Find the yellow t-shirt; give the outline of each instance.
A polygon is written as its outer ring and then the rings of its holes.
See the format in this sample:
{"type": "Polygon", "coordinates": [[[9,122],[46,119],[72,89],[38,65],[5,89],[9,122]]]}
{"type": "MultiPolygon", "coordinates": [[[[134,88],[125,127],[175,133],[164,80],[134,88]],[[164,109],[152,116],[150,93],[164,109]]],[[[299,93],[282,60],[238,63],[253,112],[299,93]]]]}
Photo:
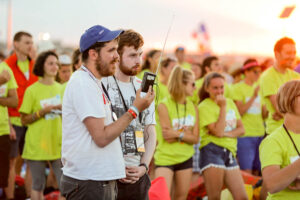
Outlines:
{"type": "MultiPolygon", "coordinates": [[[[237,147],[237,139],[235,138],[224,137],[220,138],[208,133],[208,128],[206,127],[210,124],[214,123],[218,120],[220,111],[220,107],[211,99],[207,98],[201,102],[198,107],[199,115],[200,137],[201,137],[200,144],[200,149],[209,144],[209,143],[213,143],[221,147],[223,147],[229,150],[233,153],[234,157],[236,155],[237,147]]],[[[236,106],[232,100],[228,98],[226,98],[226,126],[224,131],[229,132],[227,131],[231,131],[235,129],[237,125],[237,120],[241,119],[240,115],[236,106]]]]}
{"type": "Polygon", "coordinates": [[[160,82],[158,82],[156,87],[155,85],[154,87],[155,95],[156,95],[155,99],[155,103],[158,105],[163,99],[169,96],[169,94],[168,90],[167,85],[164,84],[160,82]]]}
{"type": "MultiPolygon", "coordinates": [[[[242,120],[245,130],[245,134],[241,137],[254,137],[263,136],[265,131],[264,128],[263,120],[262,115],[262,108],[261,99],[260,95],[258,95],[248,110],[242,116],[242,120]]],[[[242,81],[232,86],[232,98],[233,100],[242,101],[244,104],[248,102],[253,95],[257,84],[253,84],[253,86],[251,86],[247,84],[243,81],[242,81]]]]}
{"type": "MultiPolygon", "coordinates": [[[[7,70],[9,72],[10,76],[10,80],[4,84],[0,85],[0,98],[3,97],[7,97],[8,93],[8,91],[12,89],[16,89],[18,87],[12,71],[11,70],[6,64],[7,63],[2,62],[0,65],[0,72],[1,74],[3,70],[7,70]]],[[[0,105],[0,136],[4,135],[8,135],[10,132],[9,125],[9,121],[8,110],[6,106],[4,106],[0,105]]]]}
{"type": "Polygon", "coordinates": [[[61,84],[61,90],[62,98],[63,98],[66,87],[68,82],[64,82],[66,83],[61,84]]]}
{"type": "Polygon", "coordinates": [[[274,67],[271,67],[264,72],[263,73],[260,78],[260,88],[263,100],[263,104],[264,102],[268,111],[269,112],[268,117],[266,120],[266,130],[267,134],[269,134],[273,132],[276,128],[283,124],[283,119],[282,119],[278,121],[273,120],[272,116],[275,112],[275,110],[269,98],[267,97],[269,96],[277,94],[279,87],[290,80],[299,79],[300,75],[296,72],[289,69],[283,74],[278,72],[274,67]]]}
{"type": "MultiPolygon", "coordinates": [[[[24,60],[26,61],[17,61],[17,66],[18,64],[19,68],[23,73],[27,80],[29,79],[29,60],[24,60]]],[[[19,126],[23,126],[21,122],[21,121],[20,117],[10,117],[10,120],[12,124],[19,126]]]]}
{"type": "MultiPolygon", "coordinates": [[[[165,166],[168,165],[173,165],[181,163],[191,158],[194,153],[194,149],[192,144],[188,144],[183,142],[176,142],[170,143],[166,142],[163,138],[162,132],[160,130],[157,134],[157,138],[158,144],[154,156],[156,166],[157,165],[165,166]]],[[[168,113],[171,124],[174,130],[179,130],[183,128],[183,126],[194,126],[196,122],[196,113],[194,105],[191,101],[187,100],[186,107],[184,104],[178,104],[178,111],[177,113],[176,102],[169,97],[164,99],[161,103],[165,105],[168,109],[168,113]],[[187,108],[185,112],[185,107],[187,108]]]]}
{"type": "Polygon", "coordinates": [[[167,86],[160,82],[158,82],[157,86],[154,87],[155,95],[156,95],[155,100],[155,106],[156,110],[155,114],[156,124],[155,129],[156,127],[156,133],[163,131],[161,129],[158,112],[157,113],[157,108],[160,102],[162,102],[162,100],[170,96],[168,90],[167,86]]]}
{"type": "MultiPolygon", "coordinates": [[[[150,70],[149,69],[145,69],[143,70],[138,74],[135,76],[137,77],[142,80],[143,80],[144,73],[146,72],[150,72],[150,70]]],[[[157,80],[158,80],[158,79],[157,78],[157,80]]]]}
{"type": "Polygon", "coordinates": [[[191,64],[187,62],[183,62],[180,66],[185,69],[190,70],[191,70],[191,64]]]}
{"type": "Polygon", "coordinates": [[[195,83],[196,88],[194,92],[193,91],[193,96],[189,97],[188,98],[195,104],[193,105],[198,105],[199,101],[199,91],[201,88],[204,80],[203,76],[202,78],[198,79],[195,83]]]}
{"type": "MultiPolygon", "coordinates": [[[[38,120],[33,123],[28,125],[28,127],[25,138],[25,144],[23,153],[22,157],[25,159],[34,160],[53,160],[61,158],[61,140],[62,128],[61,115],[49,113],[44,117],[38,120]]],[[[47,85],[37,82],[32,85],[26,89],[24,97],[23,102],[18,112],[28,114],[34,113],[48,105],[57,105],[61,104],[61,85],[56,82],[51,85],[47,85]]]]}
{"type": "MultiPolygon", "coordinates": [[[[280,166],[280,169],[282,169],[289,165],[298,159],[299,157],[294,147],[292,142],[282,126],[280,126],[270,135],[263,140],[260,146],[259,150],[260,154],[260,158],[262,170],[268,166],[275,165],[280,166]]],[[[300,199],[300,192],[291,190],[287,188],[275,194],[269,194],[267,200],[289,200],[300,199]]],[[[289,130],[289,132],[295,144],[299,151],[300,149],[300,134],[296,134],[289,130]]]]}

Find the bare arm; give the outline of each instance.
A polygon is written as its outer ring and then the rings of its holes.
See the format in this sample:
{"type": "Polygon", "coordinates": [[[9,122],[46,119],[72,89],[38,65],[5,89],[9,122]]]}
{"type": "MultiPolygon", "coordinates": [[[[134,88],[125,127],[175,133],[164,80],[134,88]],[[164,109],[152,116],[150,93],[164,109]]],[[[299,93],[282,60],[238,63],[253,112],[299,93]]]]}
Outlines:
{"type": "Polygon", "coordinates": [[[241,116],[244,115],[251,106],[253,103],[256,97],[254,96],[253,96],[245,103],[244,103],[241,101],[235,101],[235,103],[238,109],[241,116]]]}
{"type": "Polygon", "coordinates": [[[3,83],[4,84],[10,80],[10,75],[8,71],[7,70],[3,70],[0,75],[0,87],[3,83]]]}
{"type": "Polygon", "coordinates": [[[164,104],[160,103],[158,107],[158,111],[159,119],[162,131],[162,135],[164,139],[165,140],[170,143],[179,141],[178,140],[179,134],[180,134],[179,131],[177,131],[173,130],[168,114],[168,112],[167,108],[164,104]]]}
{"type": "Polygon", "coordinates": [[[226,132],[224,132],[224,137],[226,137],[235,138],[243,135],[245,131],[241,120],[238,120],[237,122],[237,126],[234,130],[226,132]]]}
{"type": "Polygon", "coordinates": [[[226,116],[226,99],[224,97],[220,96],[218,100],[218,105],[220,106],[220,110],[219,117],[217,121],[217,122],[210,124],[207,126],[209,133],[217,137],[223,137],[224,133],[224,131],[226,124],[226,120],[225,122],[226,116]]]}
{"type": "Polygon", "coordinates": [[[265,119],[267,118],[268,114],[268,112],[265,105],[263,105],[262,108],[262,118],[265,119]]]}
{"type": "MultiPolygon", "coordinates": [[[[83,122],[87,128],[92,137],[94,141],[98,146],[103,148],[104,147],[110,143],[116,138],[125,130],[132,120],[133,119],[132,115],[128,112],[127,112],[116,121],[109,125],[105,126],[104,123],[104,118],[87,117],[87,118],[83,120],[83,122]]],[[[140,112],[149,107],[149,106],[152,102],[155,96],[155,92],[152,92],[152,88],[150,87],[148,92],[144,98],[140,97],[141,89],[137,90],[136,97],[136,98],[133,103],[133,104],[140,112]]]]}
{"type": "Polygon", "coordinates": [[[237,107],[240,113],[240,115],[244,115],[251,106],[255,100],[258,95],[259,87],[258,85],[255,89],[253,96],[250,98],[248,102],[244,103],[241,101],[235,101],[237,107]]]}
{"type": "Polygon", "coordinates": [[[283,118],[283,116],[278,109],[276,101],[276,95],[270,95],[272,96],[268,96],[268,97],[270,100],[275,110],[275,113],[273,115],[273,119],[277,121],[283,118]]]}
{"type": "Polygon", "coordinates": [[[145,133],[145,151],[141,159],[141,163],[145,163],[148,167],[150,163],[155,150],[156,144],[156,133],[155,126],[153,125],[149,125],[147,126],[146,126],[144,130],[145,130],[144,135],[145,133]]]}
{"type": "Polygon", "coordinates": [[[286,167],[282,169],[281,170],[279,165],[273,165],[263,168],[262,174],[264,182],[265,185],[268,192],[272,193],[276,193],[288,187],[300,174],[300,159],[298,159],[298,160],[286,167]]]}
{"type": "Polygon", "coordinates": [[[92,137],[94,141],[98,146],[103,148],[104,147],[110,143],[120,135],[127,127],[133,119],[132,115],[130,113],[126,112],[125,114],[116,121],[111,124],[107,126],[104,125],[104,118],[87,117],[83,122],[87,128],[92,137]]]}
{"type": "Polygon", "coordinates": [[[184,133],[184,137],[182,138],[182,142],[183,141],[190,144],[197,144],[199,141],[199,120],[198,111],[197,107],[195,107],[196,115],[196,119],[195,124],[192,128],[191,130],[191,127],[188,127],[188,130],[185,130],[184,133]]]}
{"type": "Polygon", "coordinates": [[[16,108],[18,105],[18,98],[16,89],[9,89],[8,92],[7,97],[0,97],[0,105],[4,106],[5,107],[12,107],[16,108]]]}
{"type": "Polygon", "coordinates": [[[34,113],[27,114],[23,113],[20,113],[21,119],[21,123],[25,126],[29,124],[31,124],[37,121],[42,118],[47,114],[51,112],[51,110],[57,107],[58,106],[54,106],[50,105],[52,106],[47,106],[44,108],[34,113]]]}

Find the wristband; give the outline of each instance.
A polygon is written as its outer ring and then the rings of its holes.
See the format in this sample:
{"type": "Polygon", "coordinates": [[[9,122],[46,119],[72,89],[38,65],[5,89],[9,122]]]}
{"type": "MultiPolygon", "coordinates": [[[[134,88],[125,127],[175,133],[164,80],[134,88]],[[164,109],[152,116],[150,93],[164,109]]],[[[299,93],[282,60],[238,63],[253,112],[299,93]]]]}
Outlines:
{"type": "Polygon", "coordinates": [[[146,168],[146,172],[148,172],[148,170],[149,170],[147,165],[144,163],[142,163],[138,166],[144,166],[146,168]]]}
{"type": "Polygon", "coordinates": [[[138,116],[137,115],[133,110],[129,109],[128,110],[128,111],[132,116],[134,119],[138,116]]]}
{"type": "Polygon", "coordinates": [[[178,138],[178,141],[181,142],[184,136],[184,132],[181,132],[178,138]]]}
{"type": "Polygon", "coordinates": [[[39,111],[37,111],[36,114],[39,119],[41,117],[39,111]]]}
{"type": "Polygon", "coordinates": [[[136,107],[132,105],[132,107],[131,105],[129,109],[133,110],[136,114],[137,115],[139,115],[139,111],[136,107]]]}

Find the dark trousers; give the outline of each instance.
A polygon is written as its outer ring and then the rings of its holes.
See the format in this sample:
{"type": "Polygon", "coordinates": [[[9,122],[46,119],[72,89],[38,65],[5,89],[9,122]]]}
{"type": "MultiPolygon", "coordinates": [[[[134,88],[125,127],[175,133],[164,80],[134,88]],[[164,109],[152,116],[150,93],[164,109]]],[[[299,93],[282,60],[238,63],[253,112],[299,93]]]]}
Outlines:
{"type": "Polygon", "coordinates": [[[11,146],[10,141],[9,135],[3,135],[1,136],[0,137],[0,188],[4,188],[7,187],[8,183],[9,166],[10,156],[9,158],[11,146]]]}
{"type": "Polygon", "coordinates": [[[61,194],[68,200],[115,200],[117,196],[117,186],[116,181],[103,181],[83,180],[79,180],[63,175],[62,174],[61,181],[61,194]]]}
{"type": "Polygon", "coordinates": [[[148,194],[149,189],[151,185],[151,182],[149,177],[148,174],[146,174],[140,178],[136,183],[132,184],[128,184],[122,183],[118,181],[117,183],[118,187],[118,196],[117,200],[147,200],[149,199],[148,194]]]}

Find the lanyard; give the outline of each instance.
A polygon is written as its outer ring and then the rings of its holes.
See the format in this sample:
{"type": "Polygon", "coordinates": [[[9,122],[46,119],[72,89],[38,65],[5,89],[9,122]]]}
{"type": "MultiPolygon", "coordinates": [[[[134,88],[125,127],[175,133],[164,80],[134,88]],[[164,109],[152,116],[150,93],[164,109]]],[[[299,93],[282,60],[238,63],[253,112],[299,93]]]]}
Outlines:
{"type": "MultiPolygon", "coordinates": [[[[121,96],[121,99],[126,113],[127,109],[128,111],[128,106],[126,104],[122,93],[119,86],[117,81],[114,75],[113,76],[113,77],[117,86],[118,91],[120,96],[121,96]]],[[[135,93],[136,95],[136,89],[133,82],[133,80],[132,78],[130,82],[132,83],[132,85],[135,93]]],[[[142,123],[142,116],[140,112],[139,114],[139,121],[141,125],[142,123]]]]}
{"type": "Polygon", "coordinates": [[[107,100],[108,104],[110,104],[111,113],[113,121],[116,121],[117,119],[115,112],[114,113],[113,109],[110,99],[106,90],[102,82],[101,83],[101,87],[99,84],[97,80],[93,74],[85,67],[82,64],[81,69],[86,72],[87,72],[92,79],[93,80],[95,81],[97,85],[100,89],[101,90],[103,95],[104,101],[105,103],[105,99],[107,100]]]}
{"type": "Polygon", "coordinates": [[[299,156],[300,156],[300,154],[297,148],[295,143],[290,134],[285,125],[283,123],[283,127],[288,135],[293,144],[293,145],[299,156]]]}
{"type": "MultiPolygon", "coordinates": [[[[176,108],[178,120],[178,131],[180,127],[180,122],[179,113],[178,104],[176,101],[176,108]]],[[[186,115],[186,103],[184,103],[184,116],[183,127],[185,125],[186,115]]]]}

